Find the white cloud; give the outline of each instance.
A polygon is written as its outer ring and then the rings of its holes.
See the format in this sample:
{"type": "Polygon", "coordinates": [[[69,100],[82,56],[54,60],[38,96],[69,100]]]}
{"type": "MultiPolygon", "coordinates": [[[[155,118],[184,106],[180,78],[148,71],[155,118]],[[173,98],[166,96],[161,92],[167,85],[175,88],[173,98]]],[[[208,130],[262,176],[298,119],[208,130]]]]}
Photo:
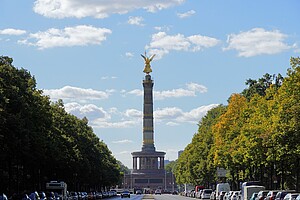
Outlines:
{"type": "Polygon", "coordinates": [[[9,29],[4,29],[0,30],[0,34],[5,35],[21,35],[26,34],[26,31],[24,30],[17,29],[7,28],[9,29]]]}
{"type": "Polygon", "coordinates": [[[143,112],[135,109],[127,109],[124,114],[126,117],[135,118],[142,118],[143,114],[143,112]]]}
{"type": "MultiPolygon", "coordinates": [[[[93,104],[88,104],[84,105],[74,102],[65,104],[66,111],[80,118],[87,117],[89,124],[94,128],[126,128],[135,127],[142,124],[142,120],[143,112],[139,110],[133,109],[128,109],[123,112],[118,111],[117,108],[111,108],[106,111],[101,107],[99,107],[93,104]]],[[[212,105],[203,106],[193,109],[185,113],[182,109],[175,107],[171,107],[159,108],[154,111],[154,118],[161,123],[164,123],[169,126],[176,126],[185,123],[192,123],[196,124],[200,121],[202,117],[206,115],[207,111],[219,105],[217,104],[210,104],[212,105]]]]}
{"type": "Polygon", "coordinates": [[[167,121],[166,124],[169,125],[173,125],[171,126],[178,125],[184,123],[198,123],[206,114],[209,110],[219,105],[217,104],[211,104],[209,105],[203,106],[190,110],[192,111],[186,112],[182,111],[180,108],[174,107],[168,107],[156,110],[154,113],[154,118],[161,122],[163,121],[167,121]]]}
{"type": "MultiPolygon", "coordinates": [[[[120,111],[115,107],[105,109],[96,105],[88,103],[81,103],[93,100],[107,99],[114,90],[107,90],[106,92],[89,89],[84,89],[70,86],[66,86],[60,89],[48,90],[44,90],[44,93],[54,100],[61,99],[69,101],[65,106],[66,111],[80,118],[87,117],[90,125],[94,128],[126,128],[135,127],[142,124],[143,111],[135,109],[128,109],[124,111],[120,111]]],[[[162,123],[164,123],[169,126],[175,126],[184,123],[198,123],[208,110],[217,105],[218,104],[211,104],[213,105],[203,106],[187,112],[182,111],[180,108],[174,107],[169,107],[158,109],[154,112],[155,119],[162,123]]],[[[155,98],[161,99],[173,97],[191,96],[195,96],[199,93],[207,92],[206,87],[196,83],[187,83],[185,89],[180,88],[168,91],[154,92],[155,98]]],[[[142,95],[144,91],[138,90],[134,90],[126,93],[138,95],[142,95]]]]}
{"type": "MultiPolygon", "coordinates": [[[[181,88],[169,90],[161,91],[154,91],[153,94],[155,100],[163,100],[167,98],[175,98],[186,97],[197,96],[197,92],[202,93],[203,93],[207,92],[207,88],[205,86],[195,83],[188,83],[190,84],[186,84],[186,88],[181,88]]],[[[128,94],[139,96],[142,96],[143,94],[143,90],[137,89],[133,90],[126,93],[128,94]]]]}
{"type": "Polygon", "coordinates": [[[134,109],[128,109],[123,112],[119,112],[117,108],[112,108],[110,109],[109,110],[109,114],[106,115],[109,117],[102,118],[98,118],[90,122],[90,125],[94,127],[95,128],[128,128],[137,126],[138,124],[142,124],[142,111],[141,111],[134,109]]]}
{"type": "Polygon", "coordinates": [[[127,22],[127,23],[131,25],[143,26],[146,24],[141,23],[144,21],[143,17],[136,17],[130,16],[127,22]]]}
{"type": "Polygon", "coordinates": [[[149,45],[146,45],[146,49],[149,49],[149,53],[152,54],[157,54],[156,58],[158,59],[162,58],[165,54],[167,54],[171,51],[175,50],[176,51],[198,51],[204,49],[202,48],[207,48],[212,47],[217,45],[220,41],[214,38],[209,37],[200,35],[194,35],[187,37],[181,34],[173,35],[169,35],[168,36],[166,32],[159,32],[152,35],[152,40],[149,45]]]}
{"type": "Polygon", "coordinates": [[[133,143],[133,141],[132,140],[124,139],[126,140],[112,141],[112,143],[117,144],[124,144],[133,143]]]}
{"type": "Polygon", "coordinates": [[[72,27],[67,27],[63,29],[59,29],[51,28],[44,32],[39,32],[30,34],[28,39],[23,40],[19,40],[19,43],[27,45],[39,47],[37,48],[42,49],[57,47],[65,47],[80,46],[95,45],[99,45],[106,40],[107,35],[112,33],[112,31],[108,29],[104,28],[97,28],[92,26],[82,25],[72,27]]]}
{"type": "Polygon", "coordinates": [[[105,76],[101,77],[101,80],[106,80],[113,79],[117,79],[117,77],[115,76],[105,76]]]}
{"type": "Polygon", "coordinates": [[[268,31],[262,28],[254,28],[249,31],[243,32],[237,34],[230,34],[227,39],[228,47],[224,48],[224,50],[231,50],[233,49],[238,51],[238,55],[242,57],[250,57],[258,55],[267,54],[276,54],[289,49],[293,48],[293,46],[289,46],[288,44],[284,43],[285,38],[288,36],[284,34],[278,30],[268,31]]]}
{"type": "Polygon", "coordinates": [[[46,17],[53,18],[59,18],[74,17],[79,18],[88,17],[103,18],[107,17],[112,14],[123,14],[139,9],[144,9],[150,12],[154,12],[174,6],[178,5],[186,1],[184,0],[156,0],[152,1],[130,0],[100,0],[102,1],[88,0],[83,1],[81,0],[63,0],[65,1],[57,0],[36,0],[34,4],[33,10],[37,13],[46,17]]]}
{"type": "Polygon", "coordinates": [[[196,96],[195,91],[179,88],[180,89],[175,89],[163,91],[154,91],[154,99],[157,100],[162,100],[168,98],[177,98],[191,96],[196,96]]]}
{"type": "Polygon", "coordinates": [[[130,58],[134,57],[134,54],[130,52],[126,52],[125,55],[126,57],[130,58]]]}
{"type": "Polygon", "coordinates": [[[166,125],[169,126],[178,126],[179,124],[180,123],[171,122],[167,122],[166,125]]]}
{"type": "MultiPolygon", "coordinates": [[[[215,107],[219,104],[212,104],[210,105],[202,106],[191,110],[185,113],[182,109],[176,107],[172,107],[160,108],[154,111],[154,119],[169,126],[176,126],[185,123],[192,123],[197,124],[208,111],[215,107]]],[[[90,121],[90,125],[94,128],[126,128],[135,127],[142,124],[142,111],[137,110],[133,109],[129,109],[124,112],[119,112],[118,115],[120,114],[123,116],[122,120],[116,120],[114,115],[111,113],[107,114],[104,110],[105,116],[102,118],[98,118],[90,121]]],[[[90,118],[87,116],[88,120],[90,118]]]]}
{"type": "Polygon", "coordinates": [[[205,116],[207,112],[213,108],[217,107],[220,104],[209,104],[211,105],[203,106],[199,107],[192,110],[186,113],[185,113],[181,116],[177,118],[176,117],[176,121],[180,122],[181,121],[194,123],[198,123],[202,118],[203,117],[205,116]]]}
{"type": "Polygon", "coordinates": [[[114,122],[104,121],[100,119],[98,119],[94,120],[91,124],[94,128],[127,128],[136,126],[138,123],[138,122],[134,120],[130,120],[124,121],[114,122]]]}
{"type": "Polygon", "coordinates": [[[165,108],[156,110],[155,112],[154,110],[154,118],[157,119],[172,119],[177,118],[183,115],[184,114],[182,110],[178,108],[174,107],[170,108],[171,107],[167,107],[165,108]]]}
{"type": "Polygon", "coordinates": [[[180,18],[185,18],[190,17],[196,13],[194,10],[189,10],[191,11],[188,11],[184,13],[177,13],[177,16],[180,18]]]}
{"type": "Polygon", "coordinates": [[[203,93],[207,92],[207,88],[205,86],[195,83],[190,83],[186,84],[186,85],[189,90],[191,90],[197,92],[203,93]]]}
{"type": "Polygon", "coordinates": [[[68,86],[66,86],[60,89],[44,90],[43,90],[45,95],[49,95],[51,99],[55,100],[59,99],[68,100],[91,100],[102,99],[106,99],[109,97],[110,93],[108,92],[99,91],[91,89],[86,89],[68,86]]]}
{"type": "Polygon", "coordinates": [[[173,27],[171,26],[157,26],[153,28],[156,30],[159,31],[168,31],[173,27]]]}
{"type": "Polygon", "coordinates": [[[101,118],[104,119],[110,118],[108,116],[108,114],[104,109],[93,104],[82,105],[75,102],[71,102],[73,103],[69,103],[65,104],[65,107],[66,111],[80,118],[87,117],[89,121],[90,121],[101,118]]]}
{"type": "Polygon", "coordinates": [[[128,92],[124,91],[124,93],[125,93],[138,96],[142,96],[143,94],[143,90],[138,89],[134,89],[134,90],[128,92]]]}

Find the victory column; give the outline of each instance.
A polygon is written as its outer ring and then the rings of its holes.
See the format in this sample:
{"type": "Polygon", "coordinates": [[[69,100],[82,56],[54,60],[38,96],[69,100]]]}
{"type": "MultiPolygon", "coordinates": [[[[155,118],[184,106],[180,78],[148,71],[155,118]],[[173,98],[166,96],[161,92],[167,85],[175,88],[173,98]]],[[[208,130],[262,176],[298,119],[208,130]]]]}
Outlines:
{"type": "Polygon", "coordinates": [[[154,59],[155,54],[148,58],[145,52],[145,55],[140,55],[144,58],[145,64],[143,72],[146,73],[145,79],[143,81],[144,94],[143,115],[143,143],[141,151],[132,152],[133,164],[133,168],[131,174],[124,176],[124,185],[131,189],[142,189],[149,192],[159,188],[165,190],[163,189],[171,188],[170,182],[171,178],[166,172],[164,168],[164,159],[166,152],[156,151],[154,144],[154,134],[153,111],[153,87],[154,83],[150,75],[152,71],[150,63],[154,59]]]}

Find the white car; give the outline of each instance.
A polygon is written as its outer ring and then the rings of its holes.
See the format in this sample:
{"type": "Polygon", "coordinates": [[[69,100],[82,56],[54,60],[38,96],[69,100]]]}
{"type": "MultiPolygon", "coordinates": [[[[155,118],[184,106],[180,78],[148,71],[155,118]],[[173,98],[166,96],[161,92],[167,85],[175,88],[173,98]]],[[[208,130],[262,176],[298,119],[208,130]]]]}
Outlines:
{"type": "Polygon", "coordinates": [[[161,195],[162,193],[160,189],[156,189],[155,192],[155,196],[157,194],[161,195]]]}
{"type": "Polygon", "coordinates": [[[295,200],[299,195],[299,193],[290,193],[286,194],[286,196],[284,198],[284,200],[295,200]]]}
{"type": "Polygon", "coordinates": [[[211,190],[213,189],[203,189],[201,194],[200,197],[202,199],[210,199],[210,197],[213,191],[211,190]]]}
{"type": "Polygon", "coordinates": [[[238,200],[239,198],[239,196],[240,192],[238,191],[234,191],[231,196],[231,200],[238,200]]]}

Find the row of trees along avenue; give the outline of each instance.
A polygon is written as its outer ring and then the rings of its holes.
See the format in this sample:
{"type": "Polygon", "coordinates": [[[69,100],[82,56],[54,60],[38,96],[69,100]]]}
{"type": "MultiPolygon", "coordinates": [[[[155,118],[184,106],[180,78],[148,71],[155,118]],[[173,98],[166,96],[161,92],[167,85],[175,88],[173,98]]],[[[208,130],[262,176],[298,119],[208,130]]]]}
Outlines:
{"type": "Polygon", "coordinates": [[[7,193],[40,190],[44,190],[46,182],[53,180],[61,180],[67,182],[69,190],[82,191],[86,191],[92,189],[97,190],[117,184],[122,176],[120,172],[120,163],[112,155],[106,144],[95,135],[86,118],[80,119],[66,112],[62,101],[51,103],[49,97],[44,95],[42,91],[36,88],[36,80],[27,70],[15,68],[12,64],[13,60],[5,56],[1,56],[0,59],[0,163],[0,191],[7,193]]]}
{"type": "Polygon", "coordinates": [[[216,172],[217,167],[227,169],[226,179],[232,184],[233,189],[239,189],[239,182],[244,181],[257,180],[266,186],[267,189],[295,189],[299,191],[300,181],[299,176],[300,169],[299,165],[300,153],[300,58],[290,58],[291,67],[287,71],[287,76],[265,74],[262,78],[255,80],[250,79],[246,81],[247,88],[243,90],[240,94],[232,94],[228,100],[228,105],[221,105],[209,111],[205,117],[199,122],[198,131],[177,161],[174,169],[177,183],[182,184],[187,183],[204,185],[207,187],[219,181],[216,172]]]}

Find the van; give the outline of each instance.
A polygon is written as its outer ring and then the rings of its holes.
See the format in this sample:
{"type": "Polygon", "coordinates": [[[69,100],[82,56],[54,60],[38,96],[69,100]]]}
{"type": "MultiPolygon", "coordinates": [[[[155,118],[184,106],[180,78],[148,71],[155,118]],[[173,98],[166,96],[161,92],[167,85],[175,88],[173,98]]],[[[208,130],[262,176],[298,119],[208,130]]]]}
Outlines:
{"type": "Polygon", "coordinates": [[[221,200],[220,197],[220,195],[222,191],[227,192],[229,192],[231,190],[230,187],[229,183],[219,183],[218,185],[217,183],[216,190],[216,198],[217,200],[221,200]]]}
{"type": "Polygon", "coordinates": [[[250,200],[251,197],[253,193],[258,193],[260,191],[265,190],[265,187],[263,186],[256,185],[252,185],[250,186],[244,186],[243,188],[243,192],[244,196],[243,197],[242,196],[243,200],[250,200]]]}

